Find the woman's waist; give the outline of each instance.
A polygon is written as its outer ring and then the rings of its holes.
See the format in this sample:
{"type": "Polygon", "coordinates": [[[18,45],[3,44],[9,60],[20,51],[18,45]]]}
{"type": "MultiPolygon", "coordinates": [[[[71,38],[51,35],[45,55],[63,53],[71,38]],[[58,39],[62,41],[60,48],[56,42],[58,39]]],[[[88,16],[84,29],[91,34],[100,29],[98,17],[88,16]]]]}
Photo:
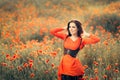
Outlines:
{"type": "Polygon", "coordinates": [[[74,58],[76,58],[77,55],[69,53],[64,53],[64,55],[69,55],[74,58]]]}
{"type": "Polygon", "coordinates": [[[61,74],[62,76],[71,77],[77,77],[82,78],[83,77],[83,73],[82,75],[77,75],[65,74],[61,74]]]}
{"type": "Polygon", "coordinates": [[[73,57],[76,57],[79,51],[79,49],[73,50],[65,48],[64,49],[64,54],[68,54],[73,57]]]}

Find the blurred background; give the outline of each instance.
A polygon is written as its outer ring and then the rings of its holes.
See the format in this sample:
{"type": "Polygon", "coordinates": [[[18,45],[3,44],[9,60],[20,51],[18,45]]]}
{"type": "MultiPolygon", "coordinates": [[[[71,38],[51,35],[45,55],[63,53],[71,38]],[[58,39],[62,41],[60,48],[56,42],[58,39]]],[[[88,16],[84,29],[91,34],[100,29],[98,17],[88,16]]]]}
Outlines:
{"type": "Polygon", "coordinates": [[[52,28],[58,27],[62,27],[66,26],[69,21],[73,19],[77,19],[78,20],[82,23],[82,27],[88,32],[92,33],[100,37],[101,41],[98,43],[94,45],[87,45],[78,55],[78,57],[81,61],[85,67],[86,69],[84,78],[87,80],[120,80],[120,56],[119,58],[120,52],[120,48],[119,50],[120,42],[120,0],[0,0],[0,80],[26,80],[30,79],[31,80],[57,80],[57,67],[59,64],[63,52],[63,48],[61,43],[63,43],[64,42],[59,39],[58,39],[50,34],[49,31],[52,28]]]}

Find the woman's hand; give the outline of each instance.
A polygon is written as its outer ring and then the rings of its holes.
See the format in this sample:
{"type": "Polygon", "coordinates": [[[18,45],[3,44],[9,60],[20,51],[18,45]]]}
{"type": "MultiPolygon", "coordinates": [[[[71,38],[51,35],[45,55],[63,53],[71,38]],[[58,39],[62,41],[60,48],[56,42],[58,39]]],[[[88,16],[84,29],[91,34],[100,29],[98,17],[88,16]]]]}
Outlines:
{"type": "Polygon", "coordinates": [[[87,33],[84,29],[83,32],[82,37],[89,37],[90,35],[91,34],[87,33]]]}
{"type": "Polygon", "coordinates": [[[67,27],[66,25],[65,27],[63,27],[65,33],[68,34],[67,27]]]}
{"type": "Polygon", "coordinates": [[[62,28],[65,30],[67,30],[67,26],[66,26],[62,28]]]}

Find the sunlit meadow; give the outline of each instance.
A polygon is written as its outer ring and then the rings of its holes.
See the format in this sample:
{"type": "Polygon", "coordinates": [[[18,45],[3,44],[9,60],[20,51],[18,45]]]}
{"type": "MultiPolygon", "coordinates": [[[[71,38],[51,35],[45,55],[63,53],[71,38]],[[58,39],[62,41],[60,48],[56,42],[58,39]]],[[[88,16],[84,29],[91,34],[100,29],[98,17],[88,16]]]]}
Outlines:
{"type": "Polygon", "coordinates": [[[93,45],[86,45],[85,48],[80,51],[77,57],[78,58],[80,59],[85,68],[85,72],[84,79],[87,80],[120,80],[120,24],[120,1],[118,0],[110,1],[112,0],[97,0],[99,1],[94,0],[88,1],[90,0],[10,0],[0,0],[0,80],[57,80],[57,69],[63,54],[63,47],[62,45],[63,41],[51,35],[49,32],[51,28],[59,27],[63,27],[67,25],[67,22],[71,20],[72,19],[76,19],[82,22],[82,26],[87,32],[92,33],[100,37],[101,39],[102,40],[98,43],[93,45]]]}

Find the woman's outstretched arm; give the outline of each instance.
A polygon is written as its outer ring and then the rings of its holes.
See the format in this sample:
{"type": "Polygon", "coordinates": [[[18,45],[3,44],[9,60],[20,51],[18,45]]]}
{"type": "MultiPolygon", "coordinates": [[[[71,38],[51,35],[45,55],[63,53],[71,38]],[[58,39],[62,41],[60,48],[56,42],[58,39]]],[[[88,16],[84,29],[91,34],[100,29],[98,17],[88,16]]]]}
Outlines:
{"type": "Polygon", "coordinates": [[[87,38],[83,38],[83,43],[86,44],[94,44],[100,41],[100,38],[97,36],[93,34],[90,34],[85,31],[84,32],[84,36],[87,36],[87,38]]]}
{"type": "Polygon", "coordinates": [[[67,35],[61,31],[65,30],[65,28],[54,28],[50,30],[50,33],[55,36],[64,40],[65,39],[67,35]]]}

